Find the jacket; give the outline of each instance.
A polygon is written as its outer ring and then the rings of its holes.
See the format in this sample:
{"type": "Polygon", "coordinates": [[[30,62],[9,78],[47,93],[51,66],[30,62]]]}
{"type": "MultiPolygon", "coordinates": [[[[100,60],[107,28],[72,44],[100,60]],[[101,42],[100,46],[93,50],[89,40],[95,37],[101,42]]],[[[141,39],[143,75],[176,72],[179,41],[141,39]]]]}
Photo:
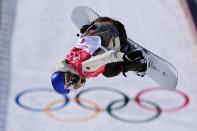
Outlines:
{"type": "Polygon", "coordinates": [[[61,62],[59,62],[59,68],[61,64],[62,69],[58,68],[60,69],[57,70],[66,72],[67,71],[73,72],[85,78],[94,77],[98,76],[100,73],[104,73],[102,74],[107,77],[111,77],[117,75],[121,72],[121,64],[123,60],[122,58],[124,54],[123,51],[120,51],[122,47],[120,43],[119,34],[119,33],[116,27],[112,23],[104,22],[97,22],[92,25],[87,29],[85,33],[83,33],[77,42],[77,44],[69,53],[66,57],[65,62],[64,64],[61,60],[61,62]],[[65,69],[69,64],[69,68],[67,70],[65,69]],[[72,69],[70,68],[70,64],[74,68],[72,69]]]}

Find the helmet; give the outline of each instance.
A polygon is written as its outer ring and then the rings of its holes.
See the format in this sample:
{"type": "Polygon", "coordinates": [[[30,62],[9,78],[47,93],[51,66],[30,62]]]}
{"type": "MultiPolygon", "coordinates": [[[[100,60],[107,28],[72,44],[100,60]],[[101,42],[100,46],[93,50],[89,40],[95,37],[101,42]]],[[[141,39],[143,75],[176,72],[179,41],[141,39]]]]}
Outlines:
{"type": "Polygon", "coordinates": [[[68,94],[69,92],[69,90],[63,86],[66,85],[65,80],[65,73],[63,72],[56,72],[52,75],[51,80],[52,84],[54,89],[55,89],[55,91],[61,94],[68,94]]]}

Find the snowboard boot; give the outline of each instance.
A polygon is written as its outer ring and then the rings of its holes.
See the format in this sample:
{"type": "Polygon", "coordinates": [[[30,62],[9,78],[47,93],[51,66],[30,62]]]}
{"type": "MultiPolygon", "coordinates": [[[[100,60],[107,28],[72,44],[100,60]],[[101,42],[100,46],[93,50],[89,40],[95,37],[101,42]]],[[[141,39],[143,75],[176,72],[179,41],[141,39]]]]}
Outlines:
{"type": "Polygon", "coordinates": [[[126,72],[131,71],[135,71],[137,75],[142,77],[147,73],[145,73],[147,69],[147,61],[145,57],[144,58],[146,51],[142,49],[138,50],[136,50],[132,52],[126,53],[123,57],[124,62],[123,63],[123,75],[126,76],[125,73],[126,72]]]}

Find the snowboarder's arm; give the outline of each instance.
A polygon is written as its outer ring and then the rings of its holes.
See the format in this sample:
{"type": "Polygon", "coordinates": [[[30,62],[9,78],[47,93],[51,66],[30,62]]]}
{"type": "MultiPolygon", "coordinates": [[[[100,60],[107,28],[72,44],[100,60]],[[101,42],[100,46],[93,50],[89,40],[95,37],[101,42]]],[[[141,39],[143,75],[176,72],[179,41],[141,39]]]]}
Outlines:
{"type": "Polygon", "coordinates": [[[124,53],[120,52],[116,52],[113,50],[111,50],[101,55],[99,55],[92,57],[89,59],[83,62],[82,63],[82,70],[85,72],[93,72],[95,71],[100,67],[106,64],[114,62],[118,62],[123,61],[123,57],[124,53]]]}

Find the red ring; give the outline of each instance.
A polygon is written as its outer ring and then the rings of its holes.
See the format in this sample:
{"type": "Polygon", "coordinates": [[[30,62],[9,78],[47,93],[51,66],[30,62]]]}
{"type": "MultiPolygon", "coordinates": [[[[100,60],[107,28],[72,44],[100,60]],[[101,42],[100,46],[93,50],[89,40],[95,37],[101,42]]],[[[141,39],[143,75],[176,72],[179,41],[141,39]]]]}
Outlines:
{"type": "Polygon", "coordinates": [[[173,91],[183,96],[185,100],[184,104],[180,106],[173,108],[169,109],[165,109],[157,110],[151,107],[149,107],[145,105],[142,104],[140,100],[140,96],[144,94],[145,93],[152,91],[163,90],[167,90],[163,88],[148,88],[150,89],[146,89],[141,91],[137,94],[135,98],[136,102],[139,106],[143,108],[151,111],[162,112],[172,112],[180,110],[186,107],[189,103],[189,97],[184,93],[178,90],[173,91]]]}

